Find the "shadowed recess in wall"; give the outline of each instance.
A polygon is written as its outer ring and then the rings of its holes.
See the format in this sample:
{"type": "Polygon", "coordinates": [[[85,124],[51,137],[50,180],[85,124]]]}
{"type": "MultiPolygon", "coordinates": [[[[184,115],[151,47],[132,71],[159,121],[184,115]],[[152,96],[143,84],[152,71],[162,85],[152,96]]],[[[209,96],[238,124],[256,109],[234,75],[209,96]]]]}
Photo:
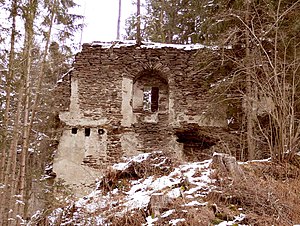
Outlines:
{"type": "Polygon", "coordinates": [[[183,143],[183,151],[184,157],[188,160],[201,160],[210,158],[212,153],[211,153],[209,149],[215,145],[216,145],[219,140],[215,138],[202,134],[198,129],[192,128],[188,128],[190,129],[179,130],[174,133],[177,137],[177,142],[182,143],[183,143]]]}

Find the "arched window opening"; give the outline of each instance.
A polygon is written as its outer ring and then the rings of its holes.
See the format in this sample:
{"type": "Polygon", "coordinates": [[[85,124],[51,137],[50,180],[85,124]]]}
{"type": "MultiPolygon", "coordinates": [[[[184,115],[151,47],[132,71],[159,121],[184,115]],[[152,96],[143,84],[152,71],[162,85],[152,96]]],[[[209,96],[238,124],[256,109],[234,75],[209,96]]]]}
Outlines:
{"type": "Polygon", "coordinates": [[[141,72],[140,76],[135,79],[133,85],[133,103],[132,101],[133,112],[139,113],[146,112],[153,113],[157,112],[162,113],[168,113],[168,97],[169,93],[168,88],[168,84],[166,80],[160,76],[159,72],[152,70],[150,71],[146,70],[141,72]]]}

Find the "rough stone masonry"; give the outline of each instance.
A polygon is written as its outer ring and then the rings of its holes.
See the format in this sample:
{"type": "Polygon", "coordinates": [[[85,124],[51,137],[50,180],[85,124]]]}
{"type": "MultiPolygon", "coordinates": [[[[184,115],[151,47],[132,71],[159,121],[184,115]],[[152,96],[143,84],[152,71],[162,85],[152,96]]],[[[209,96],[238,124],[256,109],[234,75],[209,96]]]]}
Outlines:
{"type": "Polygon", "coordinates": [[[95,43],[84,44],[81,52],[77,54],[71,71],[64,76],[57,86],[57,99],[56,103],[59,110],[59,118],[63,125],[63,129],[54,162],[53,169],[57,176],[73,187],[79,196],[88,192],[88,188],[100,176],[103,169],[124,157],[134,155],[142,152],[161,151],[178,158],[184,158],[183,149],[188,148],[197,149],[197,145],[184,146],[185,144],[178,141],[178,130],[189,127],[189,125],[222,127],[226,125],[226,117],[221,117],[217,120],[210,120],[205,113],[206,100],[202,85],[203,77],[200,72],[197,52],[206,47],[199,45],[166,45],[149,43],[137,46],[133,43],[95,43]]]}

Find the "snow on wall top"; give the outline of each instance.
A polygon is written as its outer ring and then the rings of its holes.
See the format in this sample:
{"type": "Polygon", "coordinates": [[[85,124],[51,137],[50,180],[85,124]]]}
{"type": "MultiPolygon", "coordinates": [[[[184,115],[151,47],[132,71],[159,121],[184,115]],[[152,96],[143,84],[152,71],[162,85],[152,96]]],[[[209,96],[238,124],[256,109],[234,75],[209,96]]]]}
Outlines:
{"type": "MultiPolygon", "coordinates": [[[[185,45],[181,44],[167,44],[163,43],[147,42],[142,42],[141,46],[137,47],[138,48],[155,49],[168,48],[172,48],[186,50],[194,50],[206,48],[216,49],[219,47],[215,46],[207,46],[200,44],[189,44],[185,45]]],[[[124,47],[135,46],[137,41],[133,40],[127,40],[125,41],[115,41],[109,42],[95,41],[91,43],[85,43],[84,45],[96,46],[100,46],[105,49],[114,48],[119,48],[124,47]]]]}

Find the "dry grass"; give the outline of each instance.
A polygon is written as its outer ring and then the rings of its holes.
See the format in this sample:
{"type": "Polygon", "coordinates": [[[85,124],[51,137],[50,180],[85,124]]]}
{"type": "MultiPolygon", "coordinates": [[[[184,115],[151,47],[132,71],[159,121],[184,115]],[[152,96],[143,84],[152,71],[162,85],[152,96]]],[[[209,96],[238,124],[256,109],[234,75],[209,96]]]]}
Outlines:
{"type": "MultiPolygon", "coordinates": [[[[242,165],[242,169],[245,175],[244,179],[239,180],[235,180],[217,169],[213,176],[216,179],[217,191],[211,192],[205,200],[211,203],[207,206],[198,206],[188,207],[184,206],[187,200],[183,197],[172,200],[166,207],[161,210],[162,213],[168,210],[175,210],[171,215],[163,218],[161,216],[153,225],[169,225],[170,219],[185,219],[185,221],[177,223],[177,225],[191,225],[200,226],[217,224],[223,221],[228,221],[232,220],[241,213],[246,214],[246,218],[240,223],[251,225],[282,225],[286,226],[296,224],[300,222],[300,209],[298,208],[300,201],[300,172],[299,168],[289,164],[279,164],[271,162],[256,162],[242,165]]],[[[111,184],[108,190],[110,190],[121,182],[124,184],[127,179],[134,178],[144,178],[150,175],[165,175],[170,173],[169,160],[161,167],[152,167],[159,162],[145,161],[141,163],[133,163],[124,171],[112,171],[107,174],[105,184],[111,184]]],[[[110,217],[108,221],[114,225],[140,225],[145,223],[145,218],[151,214],[149,209],[135,211],[134,213],[128,213],[121,217],[110,217]]],[[[203,200],[198,201],[203,203],[203,200]]],[[[170,164],[175,165],[175,163],[170,164]]]]}
{"type": "MultiPolygon", "coordinates": [[[[187,198],[183,193],[180,197],[173,199],[169,199],[155,202],[162,202],[158,207],[158,214],[151,206],[151,199],[148,206],[143,209],[135,209],[121,215],[123,206],[108,206],[100,209],[92,213],[85,213],[85,217],[90,217],[91,221],[96,216],[103,216],[106,222],[114,226],[139,226],[146,223],[147,216],[158,217],[153,225],[159,226],[170,225],[171,220],[178,219],[184,219],[184,221],[179,222],[175,225],[182,226],[201,226],[214,225],[224,221],[230,221],[235,219],[235,217],[242,213],[247,216],[243,221],[237,223],[248,225],[275,225],[286,226],[300,224],[300,169],[294,165],[269,162],[254,162],[243,165],[239,165],[243,174],[239,177],[234,177],[234,174],[225,167],[211,165],[215,172],[211,176],[215,181],[216,188],[206,197],[194,197],[193,199],[187,198]],[[185,206],[192,201],[197,201],[201,203],[207,202],[207,205],[203,205],[185,206]],[[162,217],[162,214],[169,210],[174,210],[170,215],[162,217]]],[[[121,191],[128,191],[131,185],[129,181],[152,176],[159,176],[168,175],[179,163],[169,159],[157,152],[156,156],[140,163],[131,162],[126,169],[122,171],[110,169],[102,181],[100,187],[103,191],[107,192],[117,188],[121,191]]],[[[73,205],[65,208],[63,214],[59,217],[58,222],[64,222],[65,219],[73,219],[74,224],[83,219],[77,219],[74,213],[82,211],[73,205]]],[[[189,181],[184,181],[183,184],[176,184],[180,187],[190,187],[189,181]]],[[[96,225],[96,222],[89,221],[86,225],[96,225]]],[[[200,176],[200,172],[196,172],[194,176],[200,176]]],[[[120,201],[124,194],[120,192],[120,201]]]]}
{"type": "Polygon", "coordinates": [[[144,211],[142,210],[137,210],[134,212],[129,212],[119,217],[115,215],[110,215],[107,219],[107,223],[108,223],[112,226],[140,226],[147,221],[145,221],[146,216],[144,211]]]}
{"type": "MultiPolygon", "coordinates": [[[[208,200],[217,204],[219,208],[220,212],[229,212],[230,207],[235,206],[236,209],[243,208],[242,212],[248,215],[243,223],[254,225],[293,225],[300,222],[300,211],[299,207],[300,199],[300,178],[298,172],[290,172],[290,168],[295,168],[289,165],[284,166],[272,163],[256,163],[243,166],[246,177],[241,181],[235,181],[227,179],[218,181],[219,192],[213,192],[208,196],[208,200]]],[[[296,171],[299,169],[293,169],[296,171]]]]}
{"type": "Polygon", "coordinates": [[[159,176],[167,175],[174,169],[172,168],[180,164],[175,160],[167,157],[158,151],[157,153],[151,153],[151,158],[149,158],[145,161],[139,162],[131,162],[126,169],[121,171],[113,169],[114,168],[109,168],[102,179],[99,187],[102,191],[107,192],[111,191],[116,188],[123,190],[129,187],[128,180],[135,180],[148,177],[152,175],[161,175],[159,176]]]}
{"type": "MultiPolygon", "coordinates": [[[[170,220],[175,219],[185,219],[185,221],[179,222],[175,225],[186,226],[206,226],[214,219],[214,215],[212,209],[207,206],[185,206],[186,203],[191,201],[192,200],[187,200],[183,197],[182,197],[172,200],[168,205],[163,211],[164,212],[168,210],[175,210],[172,214],[166,217],[160,217],[156,223],[155,221],[155,225],[162,226],[166,225],[170,225],[170,220]]],[[[199,200],[200,203],[203,200],[199,200]]]]}

